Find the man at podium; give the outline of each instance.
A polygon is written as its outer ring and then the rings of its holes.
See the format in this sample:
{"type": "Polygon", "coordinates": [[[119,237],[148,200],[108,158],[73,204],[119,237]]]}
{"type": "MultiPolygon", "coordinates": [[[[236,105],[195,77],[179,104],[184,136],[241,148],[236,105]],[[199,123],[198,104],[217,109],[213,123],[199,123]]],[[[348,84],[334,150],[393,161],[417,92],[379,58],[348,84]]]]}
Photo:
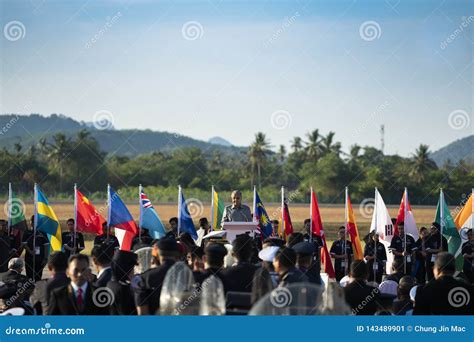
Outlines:
{"type": "Polygon", "coordinates": [[[250,209],[248,206],[242,204],[242,193],[238,190],[234,190],[231,195],[232,205],[226,206],[223,215],[222,219],[222,223],[227,222],[252,222],[252,217],[250,209]]]}

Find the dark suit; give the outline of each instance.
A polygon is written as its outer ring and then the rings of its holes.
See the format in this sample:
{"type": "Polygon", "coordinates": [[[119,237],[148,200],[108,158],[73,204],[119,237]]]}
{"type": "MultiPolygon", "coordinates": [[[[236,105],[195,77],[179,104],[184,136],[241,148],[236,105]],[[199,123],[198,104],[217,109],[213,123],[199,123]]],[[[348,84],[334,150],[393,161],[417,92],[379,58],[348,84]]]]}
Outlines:
{"type": "Polygon", "coordinates": [[[473,286],[455,279],[451,276],[443,276],[428,283],[423,287],[419,287],[416,294],[415,305],[413,312],[414,315],[472,315],[474,312],[474,288],[473,286]],[[466,305],[459,305],[464,303],[466,305]]]}
{"type": "Polygon", "coordinates": [[[49,307],[47,313],[49,315],[107,315],[109,311],[108,307],[101,308],[96,306],[93,301],[93,293],[94,289],[89,282],[85,293],[83,302],[84,302],[82,311],[78,308],[77,301],[71,284],[58,288],[51,292],[49,307]]]}
{"type": "Polygon", "coordinates": [[[376,312],[378,307],[377,300],[379,299],[380,293],[378,289],[369,285],[364,281],[360,280],[354,280],[345,287],[344,290],[346,302],[348,303],[355,315],[374,315],[376,312]]]}
{"type": "Polygon", "coordinates": [[[202,272],[193,272],[194,278],[199,287],[200,286],[201,286],[204,281],[209,277],[213,275],[220,279],[223,285],[224,291],[224,293],[227,293],[229,285],[228,280],[225,276],[223,272],[220,268],[209,268],[202,272]]]}
{"type": "Polygon", "coordinates": [[[25,282],[29,279],[27,277],[21,274],[16,271],[12,270],[8,270],[7,272],[0,273],[0,281],[5,283],[10,282],[25,282]]]}
{"type": "Polygon", "coordinates": [[[25,276],[13,270],[8,271],[0,274],[0,282],[4,283],[1,287],[0,294],[0,298],[4,299],[5,303],[7,309],[15,307],[21,307],[25,309],[28,315],[33,313],[31,308],[29,304],[27,304],[27,300],[29,296],[33,291],[35,286],[33,281],[31,281],[25,276]]]}
{"type": "Polygon", "coordinates": [[[108,282],[111,280],[112,276],[112,269],[110,268],[106,269],[105,269],[101,274],[93,283],[94,287],[106,287],[108,282]]]}
{"type": "Polygon", "coordinates": [[[56,289],[67,285],[70,281],[64,272],[61,273],[56,273],[53,278],[43,280],[36,282],[34,292],[30,298],[30,303],[34,306],[36,310],[39,315],[48,313],[49,300],[51,292],[56,289]]]}
{"type": "Polygon", "coordinates": [[[294,267],[284,274],[281,278],[279,286],[287,286],[296,283],[300,283],[309,282],[309,278],[299,269],[295,267],[294,267]]]}
{"type": "Polygon", "coordinates": [[[8,263],[10,259],[12,250],[14,247],[15,243],[14,238],[13,236],[9,236],[5,233],[3,233],[0,237],[0,272],[4,272],[8,271],[8,263]]]}
{"type": "Polygon", "coordinates": [[[227,291],[246,292],[252,292],[252,283],[255,271],[258,269],[258,266],[245,262],[240,262],[236,265],[231,267],[224,271],[223,275],[228,282],[228,286],[227,291]]]}
{"type": "Polygon", "coordinates": [[[136,315],[137,313],[134,297],[130,284],[125,282],[113,279],[107,283],[107,287],[111,290],[114,295],[114,301],[110,307],[110,315],[136,315]]]}
{"type": "Polygon", "coordinates": [[[68,247],[73,248],[75,248],[75,252],[72,252],[64,248],[64,252],[68,258],[71,254],[75,254],[80,252],[85,247],[83,234],[79,232],[76,233],[76,236],[74,240],[74,233],[69,232],[65,232],[63,233],[62,234],[62,240],[63,246],[65,243],[68,247]]]}

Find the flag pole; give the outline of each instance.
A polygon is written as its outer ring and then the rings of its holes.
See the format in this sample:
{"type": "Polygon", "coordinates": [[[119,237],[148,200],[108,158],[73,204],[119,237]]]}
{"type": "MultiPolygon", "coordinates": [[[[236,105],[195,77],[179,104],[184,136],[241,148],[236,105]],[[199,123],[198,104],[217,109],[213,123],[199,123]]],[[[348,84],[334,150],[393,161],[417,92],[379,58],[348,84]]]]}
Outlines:
{"type": "Polygon", "coordinates": [[[442,244],[443,236],[444,216],[444,193],[442,187],[440,190],[440,248],[441,252],[443,248],[442,244]]]}
{"type": "Polygon", "coordinates": [[[110,189],[110,184],[108,184],[107,187],[107,195],[108,211],[108,215],[107,230],[106,235],[107,241],[109,238],[109,234],[111,223],[110,224],[111,214],[111,202],[110,189]]]}
{"type": "Polygon", "coordinates": [[[312,211],[314,203],[313,202],[313,187],[310,187],[310,221],[309,238],[309,242],[313,243],[313,234],[312,230],[313,226],[313,213],[312,215],[313,209],[312,211]]]}
{"type": "Polygon", "coordinates": [[[347,265],[346,265],[348,260],[347,259],[347,245],[346,247],[347,242],[346,238],[347,234],[348,218],[348,188],[346,185],[345,190],[345,231],[343,243],[344,253],[345,258],[344,259],[344,274],[347,275],[347,265]]]}
{"type": "Polygon", "coordinates": [[[256,204],[256,187],[254,184],[253,197],[253,222],[257,222],[256,209],[257,209],[256,204]]]}
{"type": "MultiPolygon", "coordinates": [[[[377,187],[375,187],[374,202],[374,211],[375,221],[374,234],[378,234],[377,225],[377,210],[376,212],[377,204],[377,195],[378,191],[377,187]]],[[[374,282],[377,282],[377,273],[375,269],[375,265],[377,264],[377,269],[378,271],[377,256],[377,242],[374,238],[373,240],[374,242],[374,264],[373,268],[374,276],[374,282]]],[[[370,227],[369,229],[369,234],[370,232],[370,227]]]]}
{"type": "MultiPolygon", "coordinates": [[[[405,187],[404,196],[404,254],[406,254],[407,248],[407,232],[405,223],[406,223],[407,216],[408,196],[407,187],[405,187]]],[[[407,269],[407,256],[405,255],[403,256],[404,260],[404,272],[406,275],[407,269]]]]}
{"type": "Polygon", "coordinates": [[[285,237],[285,241],[286,239],[286,233],[285,220],[285,216],[284,199],[284,186],[282,186],[281,189],[281,205],[282,229],[282,233],[285,237]]]}
{"type": "Polygon", "coordinates": [[[8,236],[10,236],[11,232],[12,221],[11,217],[12,201],[12,189],[11,182],[9,182],[9,186],[8,201],[8,236]]]}
{"type": "Polygon", "coordinates": [[[143,188],[141,184],[139,184],[138,192],[139,210],[139,240],[141,243],[141,235],[142,217],[143,213],[142,211],[142,207],[141,194],[143,190],[143,188]]]}
{"type": "Polygon", "coordinates": [[[215,222],[214,217],[214,185],[212,185],[211,190],[211,220],[210,231],[213,231],[214,229],[215,222]]]}
{"type": "Polygon", "coordinates": [[[177,233],[178,237],[179,237],[181,226],[181,208],[182,210],[181,206],[182,190],[180,185],[178,185],[178,222],[177,233]]]}
{"type": "Polygon", "coordinates": [[[34,185],[34,212],[33,233],[33,281],[36,282],[36,271],[35,267],[36,265],[36,234],[38,222],[38,197],[38,190],[37,188],[38,186],[36,182],[34,185]]]}
{"type": "Polygon", "coordinates": [[[77,232],[77,185],[75,182],[74,187],[74,229],[73,242],[74,254],[76,254],[76,247],[77,240],[76,236],[77,232]]]}

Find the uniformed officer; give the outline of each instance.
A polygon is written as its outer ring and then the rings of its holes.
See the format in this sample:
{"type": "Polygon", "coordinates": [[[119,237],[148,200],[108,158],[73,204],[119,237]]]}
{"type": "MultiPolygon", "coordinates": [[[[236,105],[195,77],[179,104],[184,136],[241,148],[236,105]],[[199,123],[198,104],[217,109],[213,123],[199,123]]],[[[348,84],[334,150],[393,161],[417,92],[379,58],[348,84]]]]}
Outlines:
{"type": "Polygon", "coordinates": [[[419,238],[416,242],[416,262],[415,273],[416,279],[418,284],[424,284],[426,281],[426,259],[427,255],[426,250],[426,241],[429,234],[427,227],[421,227],[419,231],[419,238]]]}
{"type": "Polygon", "coordinates": [[[174,238],[168,235],[163,238],[154,242],[152,248],[152,255],[159,260],[159,266],[148,270],[139,276],[135,292],[135,300],[137,307],[137,313],[140,315],[144,315],[155,314],[159,308],[160,298],[162,286],[164,280],[167,272],[174,264],[178,260],[179,254],[179,249],[178,244],[174,238]]]}
{"type": "Polygon", "coordinates": [[[306,232],[306,234],[304,234],[304,241],[308,241],[313,243],[316,249],[314,254],[313,257],[313,262],[312,260],[313,267],[317,267],[317,272],[320,273],[321,267],[321,249],[322,249],[324,245],[324,241],[322,240],[321,236],[317,235],[312,232],[311,221],[309,218],[304,220],[304,229],[306,232]]]}
{"type": "MultiPolygon", "coordinates": [[[[23,236],[22,246],[25,250],[25,262],[26,274],[29,279],[33,279],[36,281],[41,280],[44,267],[47,262],[47,251],[49,247],[49,241],[46,235],[42,232],[37,229],[35,234],[33,229],[25,232],[23,236]]],[[[31,227],[34,227],[34,216],[32,216],[31,221],[31,227]]],[[[21,254],[21,250],[19,253],[21,254]]]]}
{"type": "Polygon", "coordinates": [[[83,234],[79,232],[75,232],[74,226],[75,222],[73,218],[67,219],[67,226],[69,231],[62,233],[62,241],[65,253],[68,259],[70,255],[80,253],[85,247],[84,241],[83,234]]]}
{"type": "Polygon", "coordinates": [[[204,264],[205,270],[201,272],[194,272],[195,281],[200,285],[209,277],[213,275],[219,278],[222,282],[225,294],[228,290],[229,286],[228,282],[228,278],[224,274],[223,270],[224,262],[224,258],[228,252],[226,248],[220,243],[211,242],[206,245],[204,252],[204,264]]]}
{"type": "Polygon", "coordinates": [[[433,222],[430,229],[430,233],[426,240],[425,244],[426,250],[425,248],[426,254],[426,265],[425,265],[427,273],[427,280],[430,281],[434,278],[433,269],[437,254],[444,251],[448,251],[447,240],[441,235],[440,230],[440,226],[438,222],[433,222]]]}
{"type": "Polygon", "coordinates": [[[248,206],[242,204],[242,193],[238,190],[234,190],[231,195],[232,205],[226,206],[223,215],[222,219],[222,223],[227,222],[252,222],[252,217],[250,209],[248,206]]]}
{"type": "Polygon", "coordinates": [[[177,217],[173,217],[169,219],[170,231],[176,236],[174,237],[178,237],[178,230],[177,232],[178,224],[178,219],[177,217]]]}
{"type": "Polygon", "coordinates": [[[314,262],[313,255],[317,253],[317,249],[315,245],[310,242],[304,241],[292,246],[297,255],[297,266],[308,278],[309,282],[314,284],[321,285],[322,281],[320,274],[320,269],[314,262]]]}
{"type": "Polygon", "coordinates": [[[335,259],[335,268],[336,280],[339,281],[346,275],[348,274],[349,266],[351,262],[353,251],[351,242],[345,238],[346,234],[346,230],[344,226],[340,226],[338,231],[338,235],[339,239],[333,242],[330,251],[331,257],[335,259]]]}
{"type": "Polygon", "coordinates": [[[365,246],[364,251],[364,257],[367,263],[369,272],[368,281],[374,281],[380,284],[384,273],[384,268],[387,261],[387,257],[385,247],[379,240],[379,235],[374,232],[370,233],[371,238],[365,246]]]}
{"type": "Polygon", "coordinates": [[[404,271],[403,269],[405,275],[411,275],[412,265],[414,260],[416,247],[416,243],[413,236],[404,233],[404,221],[398,223],[398,230],[399,234],[394,236],[393,237],[389,248],[394,255],[394,259],[401,259],[404,264],[404,271]]]}
{"type": "Polygon", "coordinates": [[[8,271],[8,263],[11,257],[13,257],[16,252],[15,245],[15,240],[13,236],[8,235],[7,226],[7,221],[3,220],[0,220],[0,273],[8,271]]]}
{"type": "Polygon", "coordinates": [[[254,252],[254,245],[253,240],[248,234],[243,234],[237,236],[232,243],[232,255],[237,264],[234,265],[226,269],[224,274],[228,281],[229,285],[229,291],[246,292],[251,292],[254,274],[258,267],[251,262],[252,256],[254,252]]]}
{"type": "Polygon", "coordinates": [[[110,307],[110,315],[136,315],[137,312],[132,288],[131,287],[131,280],[133,275],[134,267],[138,264],[137,259],[137,254],[127,251],[117,250],[114,255],[111,266],[112,270],[112,279],[107,283],[107,287],[112,290],[114,300],[110,307]]]}
{"type": "Polygon", "coordinates": [[[107,222],[104,222],[102,228],[103,226],[103,234],[101,235],[96,236],[94,240],[94,247],[97,246],[104,244],[111,245],[113,249],[119,249],[120,245],[118,239],[113,235],[112,231],[112,227],[108,226],[107,222]]]}
{"type": "Polygon", "coordinates": [[[309,282],[308,278],[301,270],[296,267],[297,257],[296,252],[292,248],[286,247],[278,250],[275,256],[273,263],[275,271],[278,273],[280,281],[279,284],[280,287],[285,287],[295,283],[300,283],[309,282]]]}
{"type": "Polygon", "coordinates": [[[472,285],[474,282],[474,244],[473,229],[469,229],[467,232],[468,241],[463,244],[462,247],[462,254],[464,259],[463,270],[464,273],[471,283],[472,285]]]}
{"type": "Polygon", "coordinates": [[[132,250],[136,251],[137,250],[144,247],[150,247],[153,240],[153,239],[150,235],[148,229],[144,228],[140,228],[140,234],[134,237],[132,241],[132,250]]]}

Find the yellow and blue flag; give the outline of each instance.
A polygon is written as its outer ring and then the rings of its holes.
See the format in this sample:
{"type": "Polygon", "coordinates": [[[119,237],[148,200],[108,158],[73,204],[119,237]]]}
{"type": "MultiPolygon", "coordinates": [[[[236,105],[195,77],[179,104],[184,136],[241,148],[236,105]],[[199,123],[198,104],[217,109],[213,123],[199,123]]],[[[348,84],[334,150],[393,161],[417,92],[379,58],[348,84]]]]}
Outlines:
{"type": "Polygon", "coordinates": [[[52,251],[61,251],[62,247],[61,228],[57,217],[49,203],[45,195],[43,194],[38,185],[35,185],[35,229],[47,234],[50,244],[52,251]]]}

